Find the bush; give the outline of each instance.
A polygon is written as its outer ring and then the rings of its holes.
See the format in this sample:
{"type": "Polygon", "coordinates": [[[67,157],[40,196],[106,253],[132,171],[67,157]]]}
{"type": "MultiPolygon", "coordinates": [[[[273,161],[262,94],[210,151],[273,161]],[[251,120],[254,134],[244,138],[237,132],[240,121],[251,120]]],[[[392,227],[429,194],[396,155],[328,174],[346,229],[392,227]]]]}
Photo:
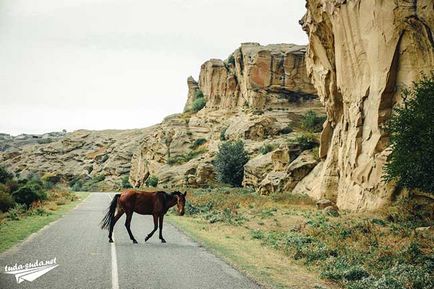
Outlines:
{"type": "Polygon", "coordinates": [[[13,192],[12,196],[17,203],[25,205],[28,207],[34,202],[36,201],[40,201],[46,199],[46,193],[42,190],[42,186],[36,183],[28,182],[27,184],[19,188],[17,191],[13,192]]]}
{"type": "Polygon", "coordinates": [[[121,187],[124,189],[132,188],[132,187],[129,181],[129,175],[124,175],[121,180],[121,187]]]}
{"type": "Polygon", "coordinates": [[[247,153],[244,149],[244,143],[241,141],[229,141],[223,143],[219,146],[219,150],[214,160],[214,164],[215,170],[217,174],[217,179],[222,182],[235,186],[241,186],[243,178],[244,172],[244,166],[249,159],[247,153]]]}
{"type": "Polygon", "coordinates": [[[368,288],[377,289],[415,289],[434,288],[434,283],[433,279],[430,275],[430,269],[426,266],[417,266],[406,264],[397,264],[388,270],[378,278],[372,276],[349,284],[348,288],[353,289],[364,289],[368,288]]]}
{"type": "Polygon", "coordinates": [[[146,181],[145,183],[147,187],[156,187],[158,184],[159,180],[157,176],[149,176],[146,181]]]}
{"type": "Polygon", "coordinates": [[[404,102],[402,107],[395,108],[386,129],[389,131],[392,150],[385,168],[385,180],[396,180],[399,186],[406,187],[410,189],[420,189],[427,192],[434,192],[434,116],[434,73],[429,78],[425,76],[418,82],[414,82],[412,88],[404,90],[403,95],[404,102]]]}
{"type": "Polygon", "coordinates": [[[233,54],[232,54],[228,57],[227,61],[229,65],[230,64],[235,65],[235,59],[233,54]]]}
{"type": "Polygon", "coordinates": [[[206,143],[206,139],[202,138],[198,139],[196,139],[193,144],[192,144],[190,148],[193,149],[195,149],[202,145],[206,143]]]}
{"type": "Polygon", "coordinates": [[[318,116],[315,112],[310,110],[303,117],[301,121],[301,127],[306,130],[312,132],[321,132],[322,130],[322,125],[324,122],[326,118],[325,116],[318,116]]]}
{"type": "Polygon", "coordinates": [[[204,98],[203,92],[200,90],[196,90],[195,95],[195,99],[204,98]]]}
{"type": "Polygon", "coordinates": [[[14,206],[15,203],[11,195],[4,189],[0,187],[0,211],[5,212],[7,211],[14,206]]]}
{"type": "Polygon", "coordinates": [[[281,129],[280,128],[279,134],[288,134],[294,131],[293,130],[290,126],[289,126],[287,126],[285,127],[281,129]]]}
{"type": "Polygon", "coordinates": [[[306,133],[297,137],[294,141],[296,143],[300,146],[301,150],[308,150],[318,146],[318,142],[316,136],[310,133],[306,133]]]}
{"type": "Polygon", "coordinates": [[[26,209],[25,205],[20,204],[16,204],[13,208],[9,209],[8,213],[7,214],[8,219],[13,220],[19,220],[22,215],[25,214],[26,210],[26,209]]]}
{"type": "Polygon", "coordinates": [[[369,273],[360,265],[355,265],[350,263],[347,259],[343,258],[337,258],[330,261],[321,272],[321,277],[329,279],[336,281],[351,281],[360,280],[369,277],[369,273]]]}
{"type": "Polygon", "coordinates": [[[75,180],[70,183],[71,186],[71,190],[75,192],[78,192],[83,190],[83,181],[78,179],[79,180],[75,180]]]}
{"type": "Polygon", "coordinates": [[[5,168],[0,166],[0,182],[1,184],[5,184],[7,181],[12,179],[13,178],[13,174],[12,174],[5,169],[5,168]]]}
{"type": "Polygon", "coordinates": [[[259,150],[260,153],[264,155],[272,151],[273,151],[274,147],[274,146],[270,144],[265,144],[267,145],[263,145],[259,150]]]}
{"type": "Polygon", "coordinates": [[[206,102],[205,98],[201,97],[202,98],[198,98],[193,101],[192,105],[192,109],[194,112],[198,112],[199,111],[203,108],[205,107],[206,103],[206,102]]]}
{"type": "Polygon", "coordinates": [[[222,129],[220,133],[220,139],[221,141],[225,141],[226,139],[225,132],[226,134],[227,127],[226,127],[222,129]]]}

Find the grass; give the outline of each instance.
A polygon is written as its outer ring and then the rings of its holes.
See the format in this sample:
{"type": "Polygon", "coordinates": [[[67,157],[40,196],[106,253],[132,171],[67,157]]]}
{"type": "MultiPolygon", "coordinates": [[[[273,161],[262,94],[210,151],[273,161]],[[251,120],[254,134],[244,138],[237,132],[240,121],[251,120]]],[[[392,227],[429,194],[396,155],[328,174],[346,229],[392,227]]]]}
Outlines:
{"type": "Polygon", "coordinates": [[[59,200],[55,202],[48,202],[39,207],[37,207],[26,212],[21,211],[18,209],[12,209],[12,212],[3,215],[0,219],[0,253],[5,251],[16,244],[22,241],[32,234],[38,231],[50,223],[60,218],[67,212],[76,206],[80,202],[90,194],[86,192],[77,192],[73,193],[78,197],[71,201],[59,200]]]}
{"type": "Polygon", "coordinates": [[[262,284],[273,284],[273,287],[314,288],[313,284],[327,284],[328,288],[339,286],[352,289],[365,288],[402,289],[431,288],[434,284],[434,237],[433,230],[417,231],[416,228],[434,225],[431,219],[419,212],[415,215],[405,208],[409,203],[399,204],[381,212],[360,214],[341,211],[339,216],[331,216],[324,212],[315,209],[313,201],[303,195],[277,194],[266,197],[245,189],[221,188],[217,189],[199,189],[189,193],[186,211],[187,218],[170,217],[174,223],[193,237],[203,243],[236,267],[242,270],[262,284]],[[302,276],[288,277],[289,270],[298,270],[302,276]],[[303,279],[316,280],[309,287],[303,279]],[[285,260],[283,265],[280,260],[285,260]]]}
{"type": "Polygon", "coordinates": [[[322,288],[313,286],[318,285],[329,288],[339,288],[328,282],[321,280],[318,275],[294,263],[289,257],[285,256],[274,250],[263,246],[260,241],[251,238],[248,230],[241,226],[229,226],[221,222],[211,225],[205,220],[192,217],[179,217],[171,215],[169,218],[170,222],[174,224],[185,232],[194,239],[200,242],[214,253],[222,258],[227,262],[266,288],[322,288]]]}

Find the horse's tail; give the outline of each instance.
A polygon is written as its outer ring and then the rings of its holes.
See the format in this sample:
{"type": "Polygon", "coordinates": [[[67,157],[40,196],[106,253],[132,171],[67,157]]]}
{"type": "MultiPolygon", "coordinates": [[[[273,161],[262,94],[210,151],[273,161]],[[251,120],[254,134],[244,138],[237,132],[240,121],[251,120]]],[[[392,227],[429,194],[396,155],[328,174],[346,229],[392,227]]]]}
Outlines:
{"type": "Polygon", "coordinates": [[[109,229],[110,226],[114,219],[114,217],[117,205],[117,202],[120,196],[120,194],[116,194],[111,202],[110,206],[108,207],[107,212],[103,219],[102,219],[100,223],[101,229],[109,229]]]}

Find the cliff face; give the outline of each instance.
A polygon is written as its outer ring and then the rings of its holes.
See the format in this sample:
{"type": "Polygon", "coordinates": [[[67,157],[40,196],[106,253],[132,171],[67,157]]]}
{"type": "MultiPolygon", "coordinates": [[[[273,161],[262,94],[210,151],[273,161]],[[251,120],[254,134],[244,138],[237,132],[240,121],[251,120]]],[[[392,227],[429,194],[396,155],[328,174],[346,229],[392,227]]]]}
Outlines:
{"type": "MultiPolygon", "coordinates": [[[[307,100],[316,98],[316,92],[306,74],[305,61],[306,46],[287,44],[275,44],[262,46],[257,43],[244,43],[225,60],[213,59],[205,62],[201,67],[198,84],[207,102],[207,109],[235,109],[245,107],[260,110],[268,108],[279,108],[288,107],[296,100],[307,100]]],[[[194,99],[197,87],[191,76],[188,81],[189,91],[186,109],[190,106],[194,99]]]]}
{"type": "Polygon", "coordinates": [[[384,166],[388,153],[388,137],[384,129],[385,123],[390,117],[393,107],[401,102],[400,96],[401,88],[420,77],[421,72],[428,72],[434,69],[434,5],[432,0],[399,0],[391,1],[369,0],[307,0],[307,13],[301,22],[309,37],[309,42],[306,61],[307,71],[327,111],[327,118],[321,137],[320,155],[324,159],[320,171],[314,170],[320,182],[316,185],[309,185],[311,194],[336,200],[339,208],[357,210],[378,208],[390,201],[393,190],[390,186],[381,181],[384,166]]]}
{"type": "Polygon", "coordinates": [[[188,91],[185,113],[169,117],[153,128],[133,155],[130,177],[130,182],[137,187],[143,185],[148,177],[153,175],[158,177],[161,185],[180,186],[206,186],[216,182],[212,162],[222,141],[229,140],[242,139],[251,159],[245,168],[244,186],[254,188],[262,194],[291,189],[310,171],[317,162],[315,158],[310,158],[304,154],[297,158],[302,152],[296,148],[288,148],[288,141],[297,137],[300,133],[288,131],[288,126],[295,128],[301,117],[310,109],[322,115],[324,110],[306,73],[305,56],[306,46],[283,44],[262,46],[255,43],[245,43],[229,56],[227,60],[212,59],[204,63],[201,67],[198,83],[190,76],[187,81],[188,91]],[[206,107],[196,113],[189,111],[200,90],[206,101],[206,107]],[[265,145],[272,147],[272,151],[264,155],[258,151],[265,145]]]}

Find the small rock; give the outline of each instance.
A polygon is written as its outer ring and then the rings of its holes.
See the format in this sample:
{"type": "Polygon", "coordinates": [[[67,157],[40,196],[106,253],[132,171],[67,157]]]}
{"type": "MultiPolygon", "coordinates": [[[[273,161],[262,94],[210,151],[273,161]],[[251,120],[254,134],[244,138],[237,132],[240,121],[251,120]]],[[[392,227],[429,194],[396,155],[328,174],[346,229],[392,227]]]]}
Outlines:
{"type": "Polygon", "coordinates": [[[335,204],[331,201],[327,199],[321,199],[317,201],[316,204],[317,209],[325,209],[327,207],[331,206],[335,206],[335,204]]]}

